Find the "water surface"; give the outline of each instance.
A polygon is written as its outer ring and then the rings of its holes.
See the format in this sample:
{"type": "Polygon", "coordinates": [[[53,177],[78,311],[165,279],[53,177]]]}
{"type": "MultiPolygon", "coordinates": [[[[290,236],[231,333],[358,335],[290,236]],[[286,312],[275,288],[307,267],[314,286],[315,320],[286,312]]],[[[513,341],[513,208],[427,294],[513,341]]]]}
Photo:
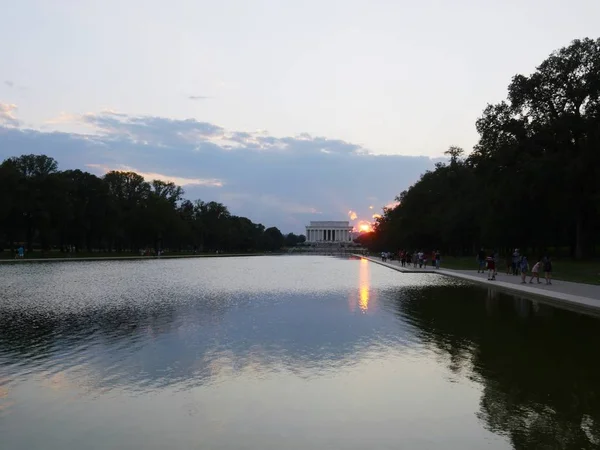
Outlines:
{"type": "Polygon", "coordinates": [[[596,357],[600,342],[599,320],[430,274],[402,274],[363,260],[308,256],[20,264],[0,266],[0,449],[362,449],[597,448],[600,443],[600,366],[596,357]]]}

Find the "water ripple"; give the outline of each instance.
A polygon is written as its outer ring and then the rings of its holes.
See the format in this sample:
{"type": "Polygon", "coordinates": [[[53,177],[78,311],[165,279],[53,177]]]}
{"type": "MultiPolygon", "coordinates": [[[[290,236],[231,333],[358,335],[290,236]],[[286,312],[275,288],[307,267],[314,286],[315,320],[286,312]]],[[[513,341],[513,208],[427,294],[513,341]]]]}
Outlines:
{"type": "MultiPolygon", "coordinates": [[[[76,424],[79,416],[109,421],[115,431],[125,423],[143,430],[154,440],[144,442],[144,448],[166,448],[152,414],[164,409],[166,417],[184,425],[190,416],[202,423],[203,440],[213,439],[227,448],[240,448],[233,441],[223,444],[226,433],[212,435],[210,430],[228,430],[231,437],[247,426],[257,430],[284,429],[300,443],[294,423],[304,423],[314,431],[323,423],[352,437],[366,419],[359,409],[368,411],[376,433],[370,439],[395,434],[399,426],[407,437],[418,428],[413,415],[449,440],[460,429],[504,449],[513,431],[533,448],[534,416],[541,431],[553,426],[589,442],[599,437],[594,424],[600,423],[598,392],[600,375],[585,350],[598,341],[593,320],[489,293],[466,283],[428,274],[402,274],[365,261],[318,257],[275,257],[123,262],[74,263],[0,266],[0,277],[5,285],[0,292],[0,417],[0,434],[18,438],[22,448],[36,446],[26,433],[18,434],[20,422],[44,431],[53,420],[48,411],[67,424],[76,424]],[[577,404],[566,407],[567,389],[560,386],[556,373],[569,382],[577,404]],[[523,350],[531,351],[540,370],[530,366],[523,350]],[[585,428],[568,414],[570,408],[585,419],[585,428]],[[559,340],[550,330],[570,330],[559,340]],[[529,370],[544,380],[536,382],[525,373],[529,370]],[[137,421],[138,416],[155,425],[153,429],[137,421]],[[451,413],[444,398],[454,398],[451,413]],[[576,368],[567,374],[561,366],[576,368]],[[237,417],[237,410],[252,413],[237,417]],[[513,413],[519,420],[507,419],[513,413]]],[[[193,435],[199,424],[191,425],[178,439],[193,435]]],[[[113,446],[126,448],[122,435],[113,446]]],[[[325,440],[310,448],[327,448],[325,440]]],[[[85,436],[73,425],[73,436],[85,436]]]]}

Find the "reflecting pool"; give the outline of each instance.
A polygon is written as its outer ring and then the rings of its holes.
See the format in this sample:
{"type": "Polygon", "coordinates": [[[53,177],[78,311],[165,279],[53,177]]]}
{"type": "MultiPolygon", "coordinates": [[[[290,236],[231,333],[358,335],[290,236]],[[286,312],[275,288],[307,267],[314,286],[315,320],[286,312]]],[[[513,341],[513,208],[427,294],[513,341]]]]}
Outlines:
{"type": "Polygon", "coordinates": [[[0,265],[0,449],[366,449],[595,448],[600,446],[600,366],[596,357],[600,342],[600,320],[432,274],[402,274],[365,260],[317,256],[274,256],[265,257],[54,263],[0,265]]]}

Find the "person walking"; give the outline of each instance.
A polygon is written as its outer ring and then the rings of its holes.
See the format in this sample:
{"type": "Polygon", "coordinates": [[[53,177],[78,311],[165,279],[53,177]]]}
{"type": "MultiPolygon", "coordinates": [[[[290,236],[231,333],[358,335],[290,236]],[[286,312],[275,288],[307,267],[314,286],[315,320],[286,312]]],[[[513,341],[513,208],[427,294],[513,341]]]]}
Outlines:
{"type": "Polygon", "coordinates": [[[544,270],[546,282],[546,284],[551,285],[552,273],[552,262],[549,256],[546,256],[545,260],[544,261],[544,270]]]}
{"type": "Polygon", "coordinates": [[[484,273],[485,271],[486,260],[486,256],[484,248],[482,247],[478,253],[477,257],[478,267],[478,272],[476,273],[484,273]]]}
{"type": "Polygon", "coordinates": [[[529,266],[527,258],[524,254],[520,260],[519,264],[519,268],[518,268],[521,274],[522,284],[526,284],[526,279],[527,273],[529,269],[529,266]]]}
{"type": "Polygon", "coordinates": [[[492,255],[494,262],[494,280],[495,278],[495,277],[498,273],[498,267],[500,260],[500,255],[498,251],[496,250],[494,250],[492,255]]]}
{"type": "Polygon", "coordinates": [[[513,275],[518,275],[519,273],[519,264],[521,259],[519,251],[518,247],[517,249],[516,247],[512,255],[512,265],[513,275]]]}
{"type": "Polygon", "coordinates": [[[439,250],[436,250],[435,255],[435,268],[439,270],[440,268],[441,258],[441,254],[439,250]]]}
{"type": "Polygon", "coordinates": [[[488,273],[488,281],[495,280],[496,272],[496,266],[493,254],[492,254],[486,258],[487,267],[488,273]]]}
{"type": "Polygon", "coordinates": [[[532,284],[533,282],[534,276],[537,280],[537,284],[541,284],[540,280],[539,279],[539,273],[541,266],[541,261],[538,257],[538,260],[534,265],[532,268],[532,272],[531,277],[529,283],[532,284]]]}

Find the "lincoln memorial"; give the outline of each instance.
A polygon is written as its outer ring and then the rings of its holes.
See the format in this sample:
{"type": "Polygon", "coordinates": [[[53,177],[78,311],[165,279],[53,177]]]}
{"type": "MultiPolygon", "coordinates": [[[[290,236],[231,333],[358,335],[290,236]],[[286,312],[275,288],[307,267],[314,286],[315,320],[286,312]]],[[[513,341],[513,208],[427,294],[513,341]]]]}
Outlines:
{"type": "Polygon", "coordinates": [[[350,226],[348,221],[311,221],[310,225],[306,226],[306,243],[338,243],[351,242],[352,240],[351,232],[353,228],[350,226]]]}

